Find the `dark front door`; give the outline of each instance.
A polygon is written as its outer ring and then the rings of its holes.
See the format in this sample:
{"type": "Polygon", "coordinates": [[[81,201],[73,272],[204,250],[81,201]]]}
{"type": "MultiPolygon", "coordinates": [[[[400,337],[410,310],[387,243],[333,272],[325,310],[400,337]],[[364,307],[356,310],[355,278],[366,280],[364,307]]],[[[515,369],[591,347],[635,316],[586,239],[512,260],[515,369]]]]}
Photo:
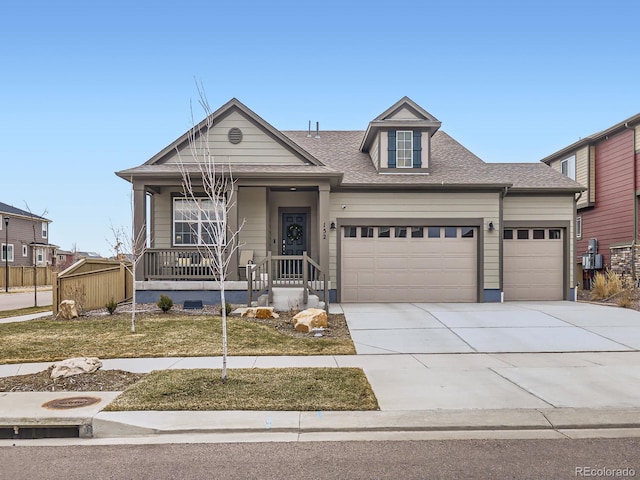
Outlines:
{"type": "Polygon", "coordinates": [[[308,251],[307,244],[307,213],[282,213],[282,255],[302,255],[304,251],[308,251]]]}
{"type": "MultiPolygon", "coordinates": [[[[302,255],[307,249],[307,213],[282,213],[282,242],[281,255],[302,255]]],[[[283,260],[280,262],[279,274],[280,278],[298,279],[302,278],[302,260],[294,259],[289,260],[283,260]]]]}

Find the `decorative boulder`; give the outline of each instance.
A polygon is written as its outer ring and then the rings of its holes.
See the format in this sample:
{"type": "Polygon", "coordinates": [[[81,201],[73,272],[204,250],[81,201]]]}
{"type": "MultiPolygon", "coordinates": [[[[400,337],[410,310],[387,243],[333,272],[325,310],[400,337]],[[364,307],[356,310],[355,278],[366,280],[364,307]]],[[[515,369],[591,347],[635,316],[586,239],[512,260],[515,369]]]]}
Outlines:
{"type": "Polygon", "coordinates": [[[54,363],[51,378],[53,379],[61,377],[69,377],[75,375],[86,373],[93,373],[102,367],[102,363],[97,357],[77,357],[54,363]]]}
{"type": "Polygon", "coordinates": [[[76,306],[74,300],[63,300],[59,306],[59,310],[58,317],[67,320],[73,319],[78,317],[76,306]]]}
{"type": "Polygon", "coordinates": [[[309,333],[314,328],[327,328],[327,314],[323,309],[311,308],[302,311],[293,317],[294,328],[298,331],[309,333]]]}
{"type": "Polygon", "coordinates": [[[268,319],[272,319],[270,318],[276,319],[280,316],[274,311],[273,307],[258,307],[256,308],[247,308],[245,312],[242,315],[242,317],[249,318],[268,319]]]}

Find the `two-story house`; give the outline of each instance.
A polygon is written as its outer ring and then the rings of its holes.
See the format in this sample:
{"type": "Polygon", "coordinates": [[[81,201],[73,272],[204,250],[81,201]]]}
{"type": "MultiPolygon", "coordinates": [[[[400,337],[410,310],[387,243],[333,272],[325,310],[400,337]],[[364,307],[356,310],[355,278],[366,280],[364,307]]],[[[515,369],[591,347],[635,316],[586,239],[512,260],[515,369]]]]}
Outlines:
{"type": "MultiPolygon", "coordinates": [[[[575,243],[575,196],[584,187],[541,163],[485,163],[442,130],[441,121],[405,96],[359,131],[325,131],[318,128],[295,131],[279,131],[235,98],[210,115],[210,129],[204,121],[194,129],[198,149],[205,141],[219,164],[230,167],[236,183],[219,198],[230,198],[229,233],[240,229],[241,250],[231,257],[226,298],[239,302],[246,301],[249,283],[270,280],[272,290],[290,284],[293,276],[300,282],[322,279],[332,301],[349,302],[492,302],[504,300],[557,300],[573,298],[575,243]],[[242,277],[244,259],[251,257],[258,271],[247,280],[242,277]],[[309,270],[287,261],[287,257],[309,263],[309,270]]],[[[139,301],[155,301],[162,292],[177,301],[199,299],[206,303],[220,302],[210,265],[199,248],[215,241],[210,232],[216,206],[207,198],[198,199],[201,209],[183,194],[181,169],[191,172],[193,182],[199,183],[197,161],[190,146],[187,132],[143,164],[116,174],[133,185],[135,231],[150,230],[150,246],[136,275],[139,301]]]]}
{"type": "Polygon", "coordinates": [[[548,156],[541,161],[583,185],[587,191],[578,194],[576,224],[577,249],[576,254],[577,278],[582,278],[587,288],[594,271],[610,268],[621,275],[630,275],[637,281],[640,276],[640,247],[638,243],[640,179],[640,113],[602,131],[586,137],[548,156]],[[589,259],[595,255],[601,255],[597,262],[589,259]]]}
{"type": "Polygon", "coordinates": [[[2,266],[6,263],[10,266],[31,266],[35,265],[42,266],[51,265],[56,246],[49,243],[49,228],[50,220],[4,203],[0,203],[0,242],[2,243],[1,258],[2,266]]]}

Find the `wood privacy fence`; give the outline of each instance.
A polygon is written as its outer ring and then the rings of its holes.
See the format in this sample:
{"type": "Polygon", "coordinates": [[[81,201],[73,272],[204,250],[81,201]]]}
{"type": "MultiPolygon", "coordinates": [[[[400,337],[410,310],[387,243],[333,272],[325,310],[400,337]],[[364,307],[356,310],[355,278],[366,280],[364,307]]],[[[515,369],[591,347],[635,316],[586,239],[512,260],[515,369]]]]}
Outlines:
{"type": "Polygon", "coordinates": [[[103,307],[112,300],[118,303],[132,297],[133,291],[133,280],[124,263],[118,261],[91,259],[82,259],[59,274],[54,276],[53,291],[53,314],[57,314],[59,303],[64,300],[74,300],[79,312],[103,307]]]}
{"type": "MultiPolygon", "coordinates": [[[[34,285],[34,266],[9,266],[9,287],[26,287],[34,285]]],[[[51,267],[47,266],[40,267],[37,267],[37,285],[52,285],[52,281],[53,277],[51,267]]],[[[6,272],[5,267],[3,264],[0,268],[0,286],[3,290],[6,285],[6,272]]]]}

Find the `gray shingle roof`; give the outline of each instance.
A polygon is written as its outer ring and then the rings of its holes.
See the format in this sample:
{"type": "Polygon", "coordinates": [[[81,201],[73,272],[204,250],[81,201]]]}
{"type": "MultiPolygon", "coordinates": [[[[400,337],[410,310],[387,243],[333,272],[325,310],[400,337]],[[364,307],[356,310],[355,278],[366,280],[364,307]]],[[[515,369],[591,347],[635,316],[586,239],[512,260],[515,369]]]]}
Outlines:
{"type": "Polygon", "coordinates": [[[0,214],[5,214],[21,216],[38,219],[45,221],[50,221],[45,218],[38,215],[33,214],[28,211],[20,209],[16,207],[0,202],[0,214]]]}

